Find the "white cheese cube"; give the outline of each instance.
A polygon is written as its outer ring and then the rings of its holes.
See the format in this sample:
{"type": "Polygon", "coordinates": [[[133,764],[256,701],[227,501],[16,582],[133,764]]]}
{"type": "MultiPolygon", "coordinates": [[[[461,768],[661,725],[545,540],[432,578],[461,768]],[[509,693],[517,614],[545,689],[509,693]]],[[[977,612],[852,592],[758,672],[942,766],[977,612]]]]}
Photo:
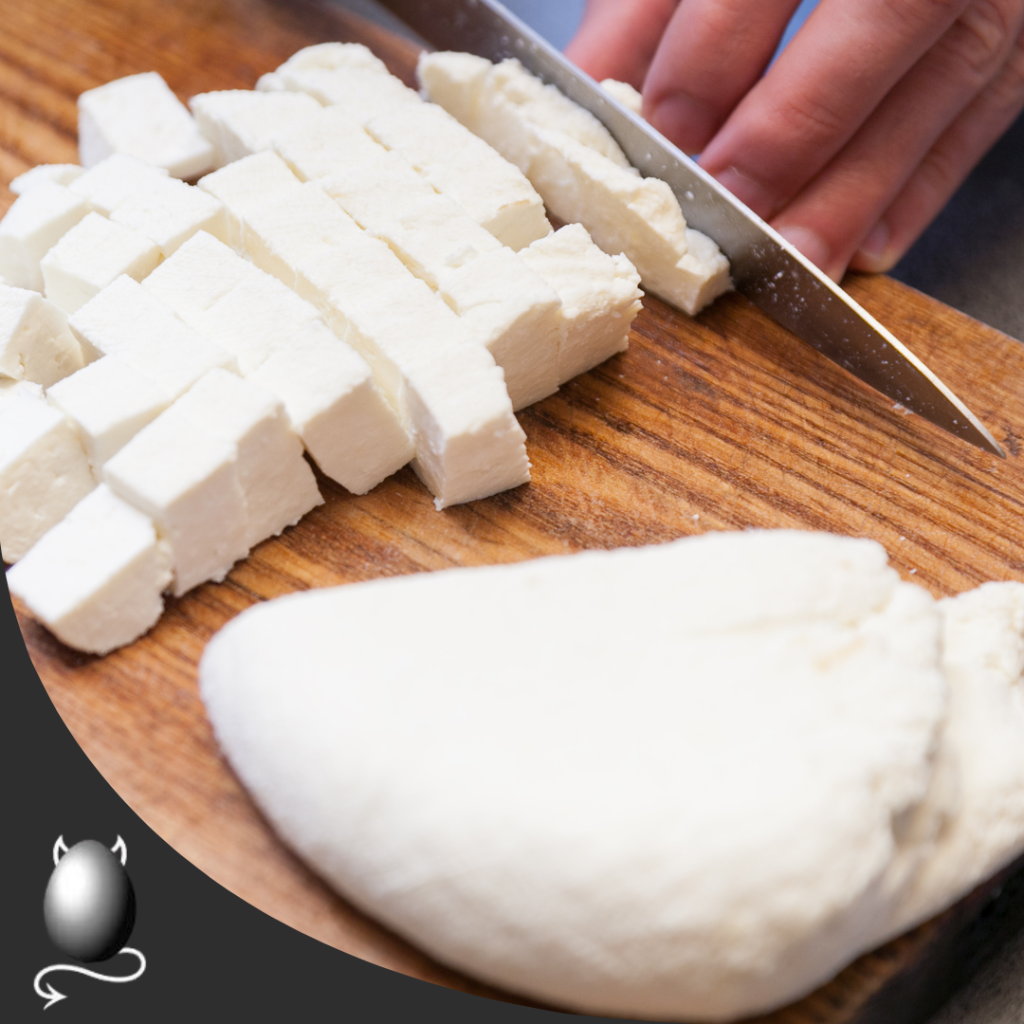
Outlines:
{"type": "Polygon", "coordinates": [[[504,244],[517,251],[551,232],[541,197],[525,175],[484,141],[476,136],[440,107],[433,104],[422,104],[417,109],[393,109],[367,121],[366,128],[370,135],[387,148],[400,153],[436,190],[459,204],[468,214],[504,244]]]}
{"type": "Polygon", "coordinates": [[[45,181],[67,186],[84,172],[84,168],[75,164],[42,164],[32,168],[13,179],[9,184],[10,191],[16,195],[20,195],[39,184],[45,181]]]}
{"type": "Polygon", "coordinates": [[[151,190],[156,182],[168,179],[168,171],[126,154],[114,154],[91,167],[69,185],[69,190],[88,201],[92,209],[107,216],[120,206],[137,195],[144,194],[151,190]]]}
{"type": "Polygon", "coordinates": [[[90,206],[83,198],[61,185],[44,181],[20,196],[15,201],[0,222],[0,274],[10,285],[42,292],[43,284],[40,262],[43,256],[69,230],[90,212],[90,206]]]}
{"type": "Polygon", "coordinates": [[[678,282],[675,286],[681,308],[693,316],[720,295],[732,289],[729,262],[713,240],[702,233],[688,227],[686,232],[687,252],[678,266],[678,282]]]}
{"type": "Polygon", "coordinates": [[[628,110],[638,116],[642,116],[642,94],[628,83],[609,78],[601,80],[600,84],[606,93],[628,110]]]}
{"type": "MultiPolygon", "coordinates": [[[[319,112],[290,128],[281,131],[274,136],[272,147],[302,181],[321,179],[367,161],[376,160],[386,154],[387,150],[370,136],[362,126],[342,107],[321,107],[319,112]]],[[[429,188],[429,184],[420,179],[429,188]]]]}
{"type": "Polygon", "coordinates": [[[115,496],[106,485],[101,485],[75,506],[7,575],[9,588],[60,641],[81,651],[102,655],[137,639],[158,621],[163,609],[162,593],[171,579],[167,546],[160,541],[150,518],[115,496]]]}
{"type": "Polygon", "coordinates": [[[396,414],[375,383],[366,361],[321,322],[316,320],[282,343],[248,379],[280,397],[304,445],[323,473],[355,494],[364,494],[410,461],[414,453],[413,442],[399,422],[396,414]]]}
{"type": "Polygon", "coordinates": [[[196,95],[190,99],[189,105],[204,136],[214,145],[215,167],[220,167],[246,156],[268,149],[275,134],[298,125],[324,108],[308,94],[298,92],[266,92],[243,90],[224,90],[196,95]]]}
{"type": "Polygon", "coordinates": [[[127,275],[138,281],[149,274],[161,260],[161,250],[151,239],[129,227],[116,223],[93,211],[65,234],[41,261],[46,298],[68,313],[73,313],[121,275],[127,275]]]}
{"type": "Polygon", "coordinates": [[[233,356],[207,340],[189,327],[144,287],[124,275],[102,291],[70,318],[69,323],[90,361],[102,355],[115,354],[148,377],[173,401],[210,369],[221,368],[237,371],[237,363],[233,356]]]}
{"type": "Polygon", "coordinates": [[[248,526],[245,497],[239,477],[237,445],[219,437],[177,408],[177,402],[134,436],[103,468],[104,480],[116,494],[152,518],[162,538],[169,542],[174,596],[180,596],[207,579],[222,580],[234,563],[248,553],[246,541],[248,526]]]}
{"type": "Polygon", "coordinates": [[[78,98],[80,159],[83,166],[90,167],[114,153],[126,153],[163,168],[177,178],[188,179],[204,173],[213,166],[213,147],[202,135],[186,107],[181,103],[158,73],[150,72],[122,78],[82,93],[78,98]]]}
{"type": "Polygon", "coordinates": [[[66,314],[34,291],[0,285],[0,377],[31,381],[46,388],[80,369],[85,362],[81,348],[68,326],[66,314]]]}
{"type": "Polygon", "coordinates": [[[293,525],[307,512],[323,502],[312,471],[303,457],[302,442],[291,426],[282,403],[274,394],[223,370],[212,370],[176,402],[177,413],[193,418],[215,437],[237,445],[237,471],[245,502],[246,523],[242,542],[247,549],[293,525]]]}
{"type": "Polygon", "coordinates": [[[17,395],[26,395],[32,398],[44,398],[45,394],[41,386],[32,382],[14,380],[10,378],[0,378],[0,408],[4,405],[7,401],[17,395]]]}
{"type": "Polygon", "coordinates": [[[417,67],[417,80],[424,96],[450,113],[462,124],[477,133],[478,101],[485,88],[494,65],[488,59],[468,53],[449,51],[434,52],[424,51],[420,55],[417,67]]]}
{"type": "Polygon", "coordinates": [[[115,355],[106,355],[49,388],[46,396],[50,404],[62,411],[75,423],[91,465],[95,473],[140,430],[165,410],[172,398],[146,375],[115,355]]]}
{"type": "Polygon", "coordinates": [[[49,405],[42,397],[21,389],[0,405],[0,548],[5,562],[16,562],[52,527],[97,485],[76,429],[65,415],[49,405]]]}
{"type": "Polygon", "coordinates": [[[581,224],[567,225],[545,239],[538,240],[520,254],[522,260],[554,288],[561,300],[562,338],[559,351],[557,379],[562,384],[628,347],[628,335],[631,324],[641,307],[640,277],[626,255],[609,256],[596,246],[581,224]]]}

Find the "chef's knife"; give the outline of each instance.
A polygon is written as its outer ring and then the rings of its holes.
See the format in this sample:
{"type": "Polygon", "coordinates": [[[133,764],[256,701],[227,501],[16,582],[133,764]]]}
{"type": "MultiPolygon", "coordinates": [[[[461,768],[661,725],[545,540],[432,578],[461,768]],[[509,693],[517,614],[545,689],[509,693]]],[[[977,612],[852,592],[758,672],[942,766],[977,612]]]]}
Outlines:
{"type": "Polygon", "coordinates": [[[735,287],[779,323],[857,377],[911,411],[987,451],[1005,457],[1004,451],[980,421],[928,368],[856,302],[764,222],[652,127],[608,96],[605,91],[496,0],[380,0],[411,28],[436,49],[466,51],[496,62],[514,56],[532,73],[552,84],[596,116],[611,132],[633,165],[645,175],[665,180],[676,194],[688,224],[710,236],[728,257],[735,287]]]}

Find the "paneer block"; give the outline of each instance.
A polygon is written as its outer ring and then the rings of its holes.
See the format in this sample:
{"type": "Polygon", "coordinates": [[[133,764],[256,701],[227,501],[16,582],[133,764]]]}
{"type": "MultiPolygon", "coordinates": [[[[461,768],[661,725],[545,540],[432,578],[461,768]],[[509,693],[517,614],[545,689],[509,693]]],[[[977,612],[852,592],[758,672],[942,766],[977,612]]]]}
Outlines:
{"type": "Polygon", "coordinates": [[[103,478],[114,493],[150,517],[169,544],[174,596],[180,596],[205,580],[222,580],[235,562],[247,554],[248,523],[245,496],[239,476],[238,445],[217,436],[174,404],[144,428],[103,466],[103,478]]]}
{"type": "Polygon", "coordinates": [[[169,178],[167,171],[130,155],[118,153],[111,155],[88,169],[68,186],[70,191],[88,201],[92,209],[109,217],[113,211],[137,195],[144,195],[152,189],[156,183],[169,178]]]}
{"type": "Polygon", "coordinates": [[[396,414],[375,383],[367,363],[321,321],[312,322],[280,344],[248,379],[281,398],[293,425],[309,453],[323,473],[355,494],[364,494],[412,459],[414,444],[399,422],[396,414]]]}
{"type": "Polygon", "coordinates": [[[204,338],[183,322],[148,290],[130,278],[123,276],[102,291],[69,319],[69,325],[82,345],[87,358],[91,361],[102,355],[114,354],[150,379],[173,401],[210,369],[221,368],[237,371],[237,363],[233,356],[204,338]]]}
{"type": "Polygon", "coordinates": [[[45,388],[80,369],[85,364],[81,348],[68,326],[66,314],[34,291],[0,285],[0,377],[31,381],[45,388]]]}
{"type": "Polygon", "coordinates": [[[4,405],[7,401],[17,395],[23,394],[33,398],[44,398],[45,394],[41,386],[32,382],[21,381],[0,377],[0,408],[4,405]]]}
{"type": "Polygon", "coordinates": [[[74,422],[94,472],[99,475],[102,466],[140,430],[166,409],[173,397],[145,374],[115,355],[106,355],[49,388],[46,397],[50,404],[64,413],[74,422]]]}
{"type": "Polygon", "coordinates": [[[162,593],[171,580],[168,546],[159,539],[152,520],[116,496],[102,483],[57,523],[7,575],[9,588],[60,641],[81,651],[102,655],[137,639],[157,622],[163,610],[162,593]]]}
{"type": "Polygon", "coordinates": [[[20,389],[0,404],[0,548],[5,562],[12,563],[22,558],[41,537],[67,514],[96,484],[76,429],[66,416],[48,404],[44,398],[25,389],[20,389]]]}
{"type": "Polygon", "coordinates": [[[69,184],[84,172],[84,168],[76,164],[42,164],[29,169],[12,180],[9,185],[9,190],[17,196],[44,182],[50,182],[65,186],[69,184]]]}
{"type": "Polygon", "coordinates": [[[67,313],[73,313],[121,275],[127,275],[137,281],[148,275],[162,259],[160,249],[151,239],[129,227],[114,222],[94,211],[67,232],[43,258],[41,264],[46,298],[67,313]]]}
{"type": "MultiPolygon", "coordinates": [[[[318,113],[291,127],[277,133],[273,140],[273,149],[288,165],[297,177],[304,181],[321,179],[367,161],[378,159],[388,151],[370,136],[358,121],[341,106],[320,107],[318,113]]],[[[425,180],[420,179],[427,188],[431,187],[425,180]]]]}
{"type": "Polygon", "coordinates": [[[524,262],[555,289],[561,300],[562,337],[559,351],[557,377],[560,384],[597,365],[614,354],[627,348],[630,325],[641,307],[640,276],[625,255],[609,256],[596,246],[582,224],[565,225],[551,236],[534,243],[520,254],[524,262]]]}
{"type": "Polygon", "coordinates": [[[69,230],[90,212],[89,203],[66,187],[52,182],[44,181],[17,198],[0,222],[0,274],[10,285],[42,292],[43,282],[40,261],[50,248],[69,230]]]}
{"type": "Polygon", "coordinates": [[[679,280],[676,288],[681,308],[693,315],[720,295],[732,289],[729,262],[713,240],[700,232],[688,227],[686,232],[687,252],[678,266],[679,280]]]}
{"type": "Polygon", "coordinates": [[[267,92],[244,90],[225,90],[196,95],[190,99],[189,106],[203,134],[214,146],[214,165],[219,168],[240,158],[269,149],[272,139],[282,131],[299,125],[324,108],[312,97],[302,92],[267,92]]]}
{"type": "Polygon", "coordinates": [[[177,98],[157,72],[150,72],[122,78],[80,94],[78,101],[79,154],[82,165],[89,168],[114,153],[126,153],[165,169],[175,177],[187,179],[204,173],[213,167],[213,146],[203,136],[187,109],[177,98]]]}
{"type": "Polygon", "coordinates": [[[609,78],[600,81],[601,87],[615,100],[628,110],[638,116],[642,116],[642,94],[628,83],[609,78]]]}
{"type": "Polygon", "coordinates": [[[245,526],[242,543],[249,548],[295,524],[304,514],[323,502],[311,469],[303,457],[303,446],[297,433],[293,430],[282,403],[274,394],[223,370],[211,370],[175,404],[177,413],[192,418],[213,436],[237,446],[237,471],[245,503],[245,526]]]}

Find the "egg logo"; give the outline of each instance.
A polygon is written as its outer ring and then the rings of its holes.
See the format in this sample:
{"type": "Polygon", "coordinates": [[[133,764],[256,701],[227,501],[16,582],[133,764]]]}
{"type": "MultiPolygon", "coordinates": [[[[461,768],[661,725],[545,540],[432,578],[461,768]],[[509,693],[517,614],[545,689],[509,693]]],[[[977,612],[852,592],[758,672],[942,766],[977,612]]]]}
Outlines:
{"type": "Polygon", "coordinates": [[[44,976],[59,971],[68,971],[104,981],[122,983],[135,980],[145,972],[146,960],[142,953],[125,946],[135,922],[135,902],[134,891],[126,871],[127,849],[120,835],[111,850],[95,840],[83,840],[68,849],[61,835],[53,847],[54,868],[46,889],[43,904],[45,926],[51,941],[64,954],[85,963],[96,963],[123,953],[138,959],[138,968],[130,975],[107,975],[73,964],[56,964],[45,968],[36,975],[34,987],[37,994],[46,1000],[44,1010],[67,997],[48,982],[43,986],[44,976]]]}

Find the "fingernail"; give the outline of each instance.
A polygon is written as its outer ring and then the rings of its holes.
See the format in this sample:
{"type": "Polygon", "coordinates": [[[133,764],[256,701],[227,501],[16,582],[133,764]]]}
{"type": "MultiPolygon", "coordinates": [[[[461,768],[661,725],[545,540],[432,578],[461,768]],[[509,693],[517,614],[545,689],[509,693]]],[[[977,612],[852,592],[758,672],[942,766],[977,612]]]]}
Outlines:
{"type": "Polygon", "coordinates": [[[647,119],[653,127],[685,152],[692,154],[699,151],[713,135],[716,126],[712,112],[704,103],[685,93],[673,93],[658,101],[651,111],[647,119]]]}
{"type": "Polygon", "coordinates": [[[718,182],[742,202],[761,217],[767,218],[771,214],[774,201],[772,196],[763,186],[734,167],[728,167],[719,172],[711,172],[718,182]]]}
{"type": "Polygon", "coordinates": [[[830,249],[819,235],[811,229],[800,226],[778,227],[777,232],[820,269],[829,272],[827,268],[830,257],[830,249]]]}
{"type": "Polygon", "coordinates": [[[872,272],[880,272],[890,269],[891,263],[886,257],[890,239],[890,232],[885,222],[881,220],[868,234],[861,243],[857,253],[857,263],[859,268],[872,272]]]}

